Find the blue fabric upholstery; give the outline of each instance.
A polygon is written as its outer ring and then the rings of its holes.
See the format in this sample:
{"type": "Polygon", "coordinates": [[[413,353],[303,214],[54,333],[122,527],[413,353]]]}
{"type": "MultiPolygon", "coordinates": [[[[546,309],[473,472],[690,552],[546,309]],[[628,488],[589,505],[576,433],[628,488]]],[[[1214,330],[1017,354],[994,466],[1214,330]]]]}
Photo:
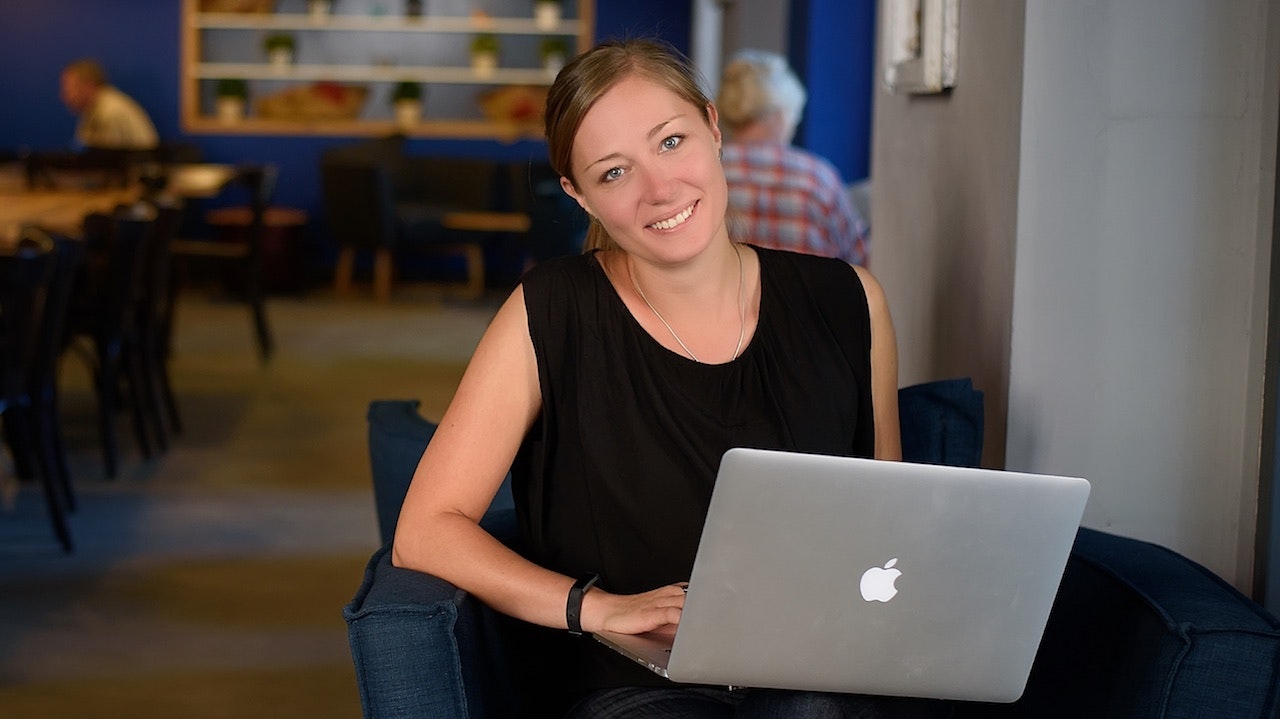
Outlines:
{"type": "MultiPolygon", "coordinates": [[[[369,448],[379,529],[384,545],[370,560],[362,584],[353,600],[343,609],[365,718],[508,717],[517,714],[515,695],[505,666],[499,618],[492,610],[442,579],[391,565],[390,548],[401,505],[422,454],[437,426],[419,415],[417,400],[379,400],[371,402],[367,412],[369,448]]],[[[508,475],[481,524],[496,537],[508,543],[516,538],[515,518],[508,475]]]]}
{"type": "MultiPolygon", "coordinates": [[[[392,542],[401,506],[421,456],[434,433],[436,425],[421,416],[418,410],[419,402],[411,400],[374,400],[367,409],[368,443],[378,523],[382,544],[392,542]]],[[[514,507],[508,474],[481,524],[494,535],[508,543],[515,538],[514,507]]]]}
{"type": "MultiPolygon", "coordinates": [[[[955,718],[1226,719],[1273,719],[1280,714],[1280,621],[1201,566],[1163,547],[1088,529],[1080,529],[1024,697],[1010,705],[963,703],[955,718]]],[[[362,586],[344,610],[365,718],[469,717],[485,719],[518,716],[522,707],[504,656],[503,641],[513,623],[439,578],[391,566],[387,546],[370,560],[362,586]]],[[[904,453],[914,461],[977,464],[981,449],[981,395],[964,379],[902,390],[904,453]]],[[[373,402],[369,409],[370,447],[382,533],[391,537],[403,495],[435,426],[418,415],[416,401],[373,402]]],[[[514,537],[514,518],[507,485],[481,524],[497,536],[514,537]]]]}
{"type": "Polygon", "coordinates": [[[391,566],[389,544],[375,553],[368,565],[363,583],[354,599],[344,609],[363,713],[366,718],[435,719],[442,717],[511,717],[518,713],[510,672],[505,663],[499,616],[445,581],[425,574],[391,566]]]}
{"type": "Polygon", "coordinates": [[[956,378],[918,384],[899,389],[899,411],[903,459],[910,462],[976,467],[980,463],[983,443],[984,417],[983,392],[974,389],[970,378],[956,378]]]}
{"type": "Polygon", "coordinates": [[[1205,568],[1172,551],[1157,545],[1085,528],[1080,529],[1025,693],[1017,703],[1005,706],[977,704],[967,706],[960,717],[982,717],[1158,719],[1260,719],[1277,717],[1280,710],[1280,621],[1205,568]]]}

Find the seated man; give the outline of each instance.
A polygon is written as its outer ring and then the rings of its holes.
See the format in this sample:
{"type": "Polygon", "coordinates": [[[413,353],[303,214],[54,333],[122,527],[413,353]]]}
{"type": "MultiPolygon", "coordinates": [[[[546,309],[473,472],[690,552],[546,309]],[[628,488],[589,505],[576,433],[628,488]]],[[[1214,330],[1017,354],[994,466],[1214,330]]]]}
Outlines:
{"type": "Polygon", "coordinates": [[[61,98],[65,105],[80,117],[75,136],[78,149],[93,148],[130,150],[145,150],[154,148],[159,143],[155,127],[145,111],[132,99],[108,83],[104,70],[98,62],[90,59],[81,59],[66,65],[61,76],[61,98]]]}
{"type": "Polygon", "coordinates": [[[728,186],[732,234],[736,240],[762,246],[836,257],[864,267],[868,261],[868,228],[851,203],[837,170],[825,159],[791,144],[806,98],[806,91],[780,55],[747,49],[737,54],[725,69],[717,102],[721,126],[725,136],[722,160],[728,186]]]}

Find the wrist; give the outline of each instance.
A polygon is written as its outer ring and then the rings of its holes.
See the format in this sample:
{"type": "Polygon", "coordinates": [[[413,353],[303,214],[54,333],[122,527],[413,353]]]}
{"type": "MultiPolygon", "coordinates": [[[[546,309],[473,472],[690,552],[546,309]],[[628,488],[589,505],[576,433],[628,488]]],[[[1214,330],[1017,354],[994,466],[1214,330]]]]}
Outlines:
{"type": "Polygon", "coordinates": [[[585,597],[599,581],[599,574],[592,572],[580,576],[570,588],[566,603],[566,625],[569,632],[578,637],[584,633],[582,625],[582,610],[585,597]]]}

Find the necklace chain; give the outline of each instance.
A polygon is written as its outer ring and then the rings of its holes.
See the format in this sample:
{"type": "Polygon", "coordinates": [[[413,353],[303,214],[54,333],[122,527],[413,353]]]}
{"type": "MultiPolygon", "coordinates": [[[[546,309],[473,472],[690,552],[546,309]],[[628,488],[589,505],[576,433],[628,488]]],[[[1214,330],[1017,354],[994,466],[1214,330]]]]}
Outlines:
{"type": "MultiPolygon", "coordinates": [[[[733,243],[733,248],[737,257],[739,274],[738,283],[738,290],[740,330],[736,346],[731,360],[739,357],[744,339],[746,326],[745,316],[744,275],[743,263],[740,249],[737,244],[733,243]]],[[[628,262],[628,270],[634,288],[654,315],[663,325],[688,356],[696,362],[703,363],[681,339],[672,327],[662,315],[649,300],[639,285],[634,273],[628,262]]]]}

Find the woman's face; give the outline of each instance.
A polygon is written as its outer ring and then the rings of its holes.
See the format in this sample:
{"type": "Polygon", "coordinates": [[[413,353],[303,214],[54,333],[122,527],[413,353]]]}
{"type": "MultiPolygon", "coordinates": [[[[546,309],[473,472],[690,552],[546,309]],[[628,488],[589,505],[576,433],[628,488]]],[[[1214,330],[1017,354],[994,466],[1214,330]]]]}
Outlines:
{"type": "Polygon", "coordinates": [[[633,74],[610,89],[587,112],[577,132],[571,154],[572,173],[578,188],[562,178],[564,188],[586,211],[597,218],[622,249],[660,264],[681,262],[699,254],[719,235],[727,235],[724,222],[727,203],[727,188],[719,157],[721,138],[714,107],[709,105],[710,125],[703,117],[702,110],[655,82],[633,74]]]}

